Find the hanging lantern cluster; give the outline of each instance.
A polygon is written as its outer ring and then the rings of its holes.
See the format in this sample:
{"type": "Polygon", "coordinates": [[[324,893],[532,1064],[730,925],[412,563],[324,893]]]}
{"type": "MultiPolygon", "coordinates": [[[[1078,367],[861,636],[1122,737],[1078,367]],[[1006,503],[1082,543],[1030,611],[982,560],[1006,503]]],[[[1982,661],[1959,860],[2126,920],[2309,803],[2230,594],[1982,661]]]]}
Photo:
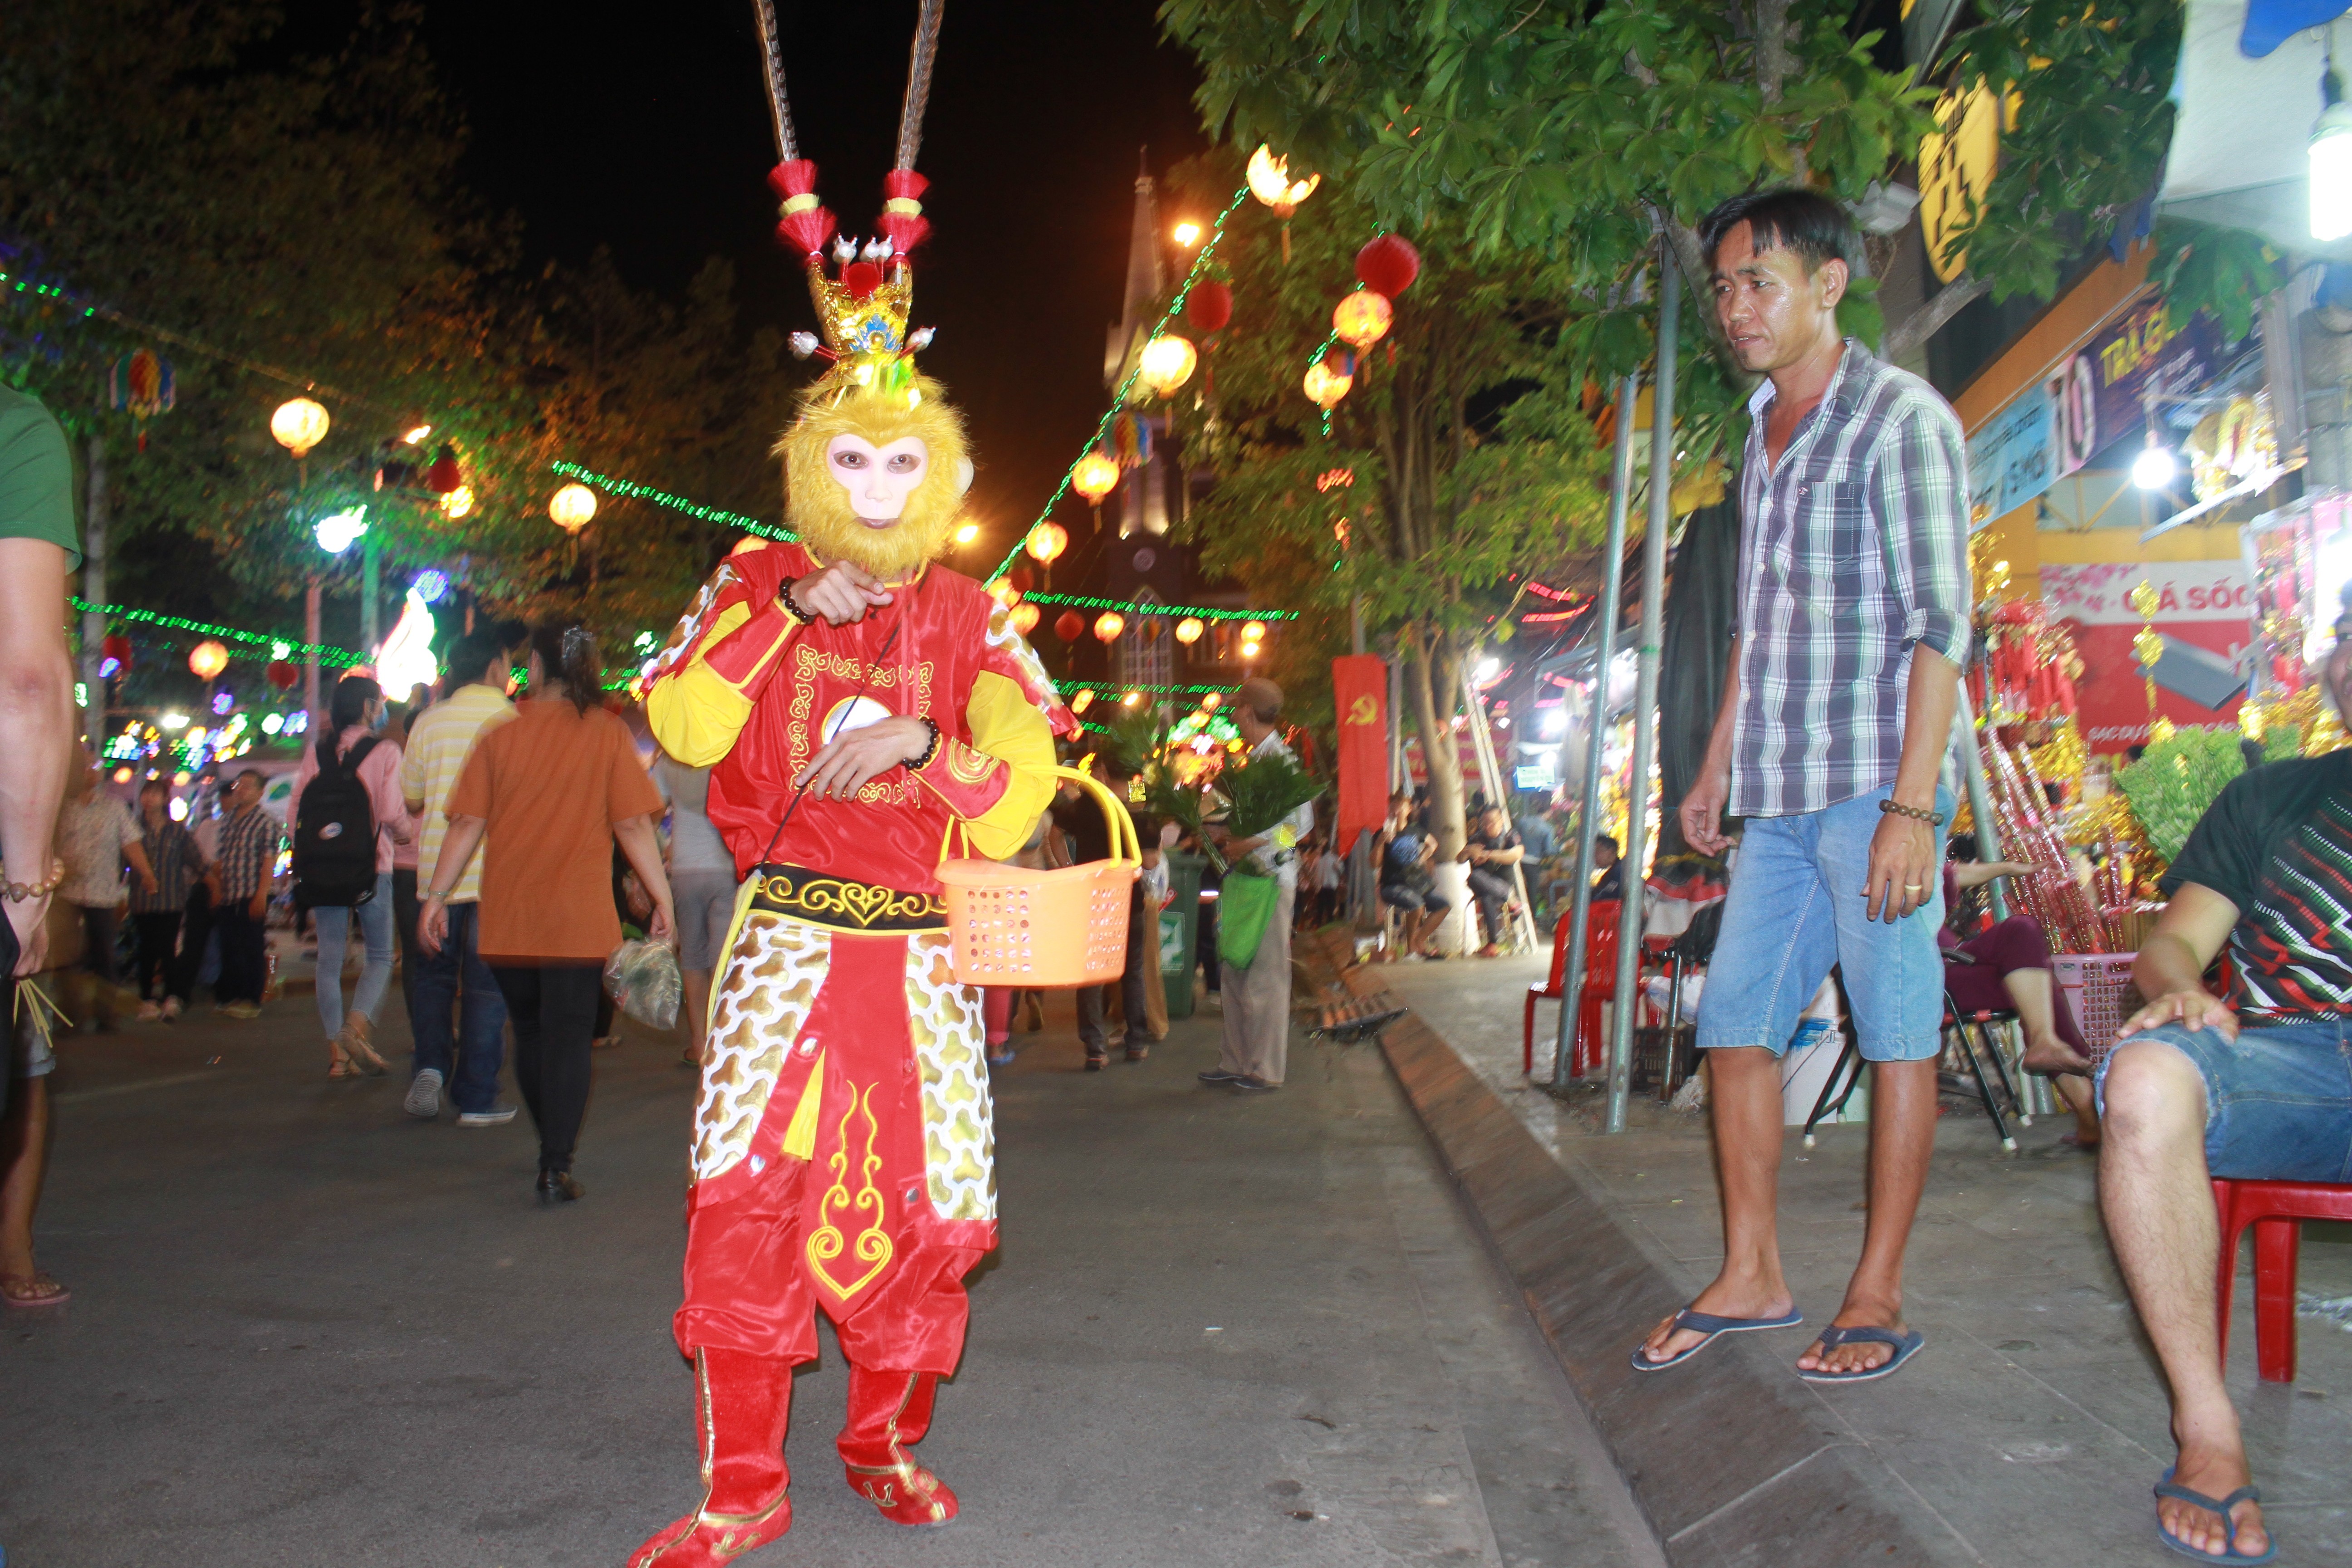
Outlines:
{"type": "Polygon", "coordinates": [[[1412,244],[1395,234],[1376,237],[1359,251],[1354,267],[1360,287],[1339,300],[1332,316],[1333,336],[1350,350],[1336,365],[1325,357],[1310,366],[1301,384],[1306,395],[1324,410],[1327,419],[1331,409],[1347,395],[1358,373],[1358,354],[1387,336],[1395,322],[1394,299],[1417,279],[1421,258],[1412,244]]]}
{"type": "Polygon", "coordinates": [[[113,410],[130,413],[133,420],[138,451],[146,449],[145,421],[173,408],[175,401],[174,372],[170,363],[143,347],[116,361],[109,375],[108,400],[113,410]]]}

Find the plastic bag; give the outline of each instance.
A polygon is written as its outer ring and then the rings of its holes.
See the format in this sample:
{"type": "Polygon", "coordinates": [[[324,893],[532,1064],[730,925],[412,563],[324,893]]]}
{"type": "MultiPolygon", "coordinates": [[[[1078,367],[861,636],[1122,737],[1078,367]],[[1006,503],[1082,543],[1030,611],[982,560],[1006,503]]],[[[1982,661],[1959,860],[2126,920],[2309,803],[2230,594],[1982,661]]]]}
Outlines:
{"type": "Polygon", "coordinates": [[[676,1026],[682,998],[682,978],[675,949],[668,943],[645,940],[624,941],[614,952],[604,969],[606,987],[616,1005],[629,1016],[654,1028],[666,1031],[676,1026]]]}

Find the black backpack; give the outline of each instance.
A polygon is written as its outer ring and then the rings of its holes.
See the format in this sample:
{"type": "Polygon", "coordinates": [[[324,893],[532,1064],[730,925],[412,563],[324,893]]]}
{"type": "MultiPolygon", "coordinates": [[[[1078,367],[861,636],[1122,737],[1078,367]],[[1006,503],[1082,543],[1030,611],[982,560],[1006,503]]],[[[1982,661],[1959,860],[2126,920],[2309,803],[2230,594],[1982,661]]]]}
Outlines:
{"type": "Polygon", "coordinates": [[[297,908],[356,907],[373,899],[377,877],[377,846],[372,803],[357,771],[378,742],[374,737],[361,740],[340,763],[335,756],[336,737],[331,734],[318,741],[318,773],[302,793],[293,836],[292,867],[297,908]]]}

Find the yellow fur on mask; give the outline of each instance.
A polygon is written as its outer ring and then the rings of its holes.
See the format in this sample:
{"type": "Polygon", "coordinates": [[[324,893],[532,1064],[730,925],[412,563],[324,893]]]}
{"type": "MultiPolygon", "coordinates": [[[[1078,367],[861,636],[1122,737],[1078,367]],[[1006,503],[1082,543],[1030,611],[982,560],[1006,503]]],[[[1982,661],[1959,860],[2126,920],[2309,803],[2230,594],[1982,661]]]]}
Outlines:
{"type": "Polygon", "coordinates": [[[917,374],[908,385],[886,392],[822,383],[804,402],[802,415],[783,435],[775,451],[785,458],[787,520],[807,547],[821,560],[845,559],[886,581],[902,580],[946,552],[961,509],[967,453],[961,420],[930,379],[917,374]],[[908,437],[921,437],[929,451],[925,478],[909,494],[900,520],[889,529],[874,529],[856,515],[847,491],[831,474],[827,450],[835,437],[858,435],[878,449],[908,437]]]}

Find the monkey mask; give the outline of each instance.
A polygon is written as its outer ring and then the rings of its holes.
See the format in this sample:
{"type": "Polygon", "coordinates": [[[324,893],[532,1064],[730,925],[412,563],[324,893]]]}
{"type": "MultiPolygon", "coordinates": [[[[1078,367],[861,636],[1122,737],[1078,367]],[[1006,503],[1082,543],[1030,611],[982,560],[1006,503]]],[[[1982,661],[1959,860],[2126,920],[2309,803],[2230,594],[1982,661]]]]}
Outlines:
{"type": "Polygon", "coordinates": [[[844,262],[838,282],[826,277],[820,258],[812,255],[809,277],[824,338],[794,333],[794,351],[830,359],[828,372],[803,395],[800,415],[775,448],[784,459],[788,521],[820,560],[845,559],[886,582],[901,582],[946,552],[972,475],[961,417],[945,400],[937,383],[915,370],[912,355],[932,337],[929,329],[909,335],[905,329],[911,299],[911,275],[886,241],[867,246],[862,259],[845,244],[835,250],[844,262]]]}

